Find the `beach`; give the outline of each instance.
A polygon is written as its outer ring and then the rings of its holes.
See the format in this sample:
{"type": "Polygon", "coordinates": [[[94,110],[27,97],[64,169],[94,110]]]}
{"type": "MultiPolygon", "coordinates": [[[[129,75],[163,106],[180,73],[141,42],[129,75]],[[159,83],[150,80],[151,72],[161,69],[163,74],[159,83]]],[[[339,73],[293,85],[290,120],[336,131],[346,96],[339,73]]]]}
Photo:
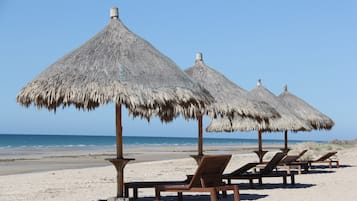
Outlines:
{"type": "MultiPolygon", "coordinates": [[[[7,160],[3,159],[0,163],[1,170],[0,183],[0,200],[4,201],[17,200],[24,200],[28,201],[35,200],[73,200],[82,201],[105,199],[112,197],[116,194],[116,173],[115,168],[103,159],[112,157],[112,150],[107,152],[102,150],[96,152],[92,150],[90,154],[83,152],[73,153],[59,152],[40,157],[35,155],[27,156],[31,159],[7,160]]],[[[319,168],[313,169],[307,174],[295,175],[296,185],[282,186],[282,178],[263,178],[264,186],[259,186],[255,189],[249,189],[245,180],[239,180],[241,200],[259,200],[263,201],[292,200],[309,200],[314,201],[325,200],[355,200],[357,193],[354,189],[357,184],[357,145],[353,143],[325,143],[321,144],[313,143],[303,143],[290,146],[293,150],[288,153],[293,154],[307,148],[311,150],[306,153],[306,159],[311,159],[329,151],[338,151],[337,155],[341,165],[341,168],[319,168]]],[[[136,158],[135,162],[130,162],[125,168],[125,182],[135,181],[166,180],[184,180],[186,175],[193,174],[197,166],[195,161],[188,156],[196,153],[196,146],[171,147],[131,147],[126,149],[127,156],[136,158]]],[[[228,173],[248,162],[257,161],[257,156],[251,151],[256,148],[252,146],[243,146],[239,147],[229,146],[204,146],[205,154],[234,154],[225,171],[228,173]]],[[[154,189],[139,189],[139,200],[153,200],[154,189]]],[[[195,194],[184,194],[184,200],[209,200],[208,195],[195,194]]],[[[265,148],[269,151],[264,159],[269,160],[280,148],[276,145],[270,145],[265,148]]],[[[163,200],[175,200],[174,194],[163,193],[163,200]]],[[[220,200],[232,200],[231,192],[228,192],[228,197],[220,200]]]]}

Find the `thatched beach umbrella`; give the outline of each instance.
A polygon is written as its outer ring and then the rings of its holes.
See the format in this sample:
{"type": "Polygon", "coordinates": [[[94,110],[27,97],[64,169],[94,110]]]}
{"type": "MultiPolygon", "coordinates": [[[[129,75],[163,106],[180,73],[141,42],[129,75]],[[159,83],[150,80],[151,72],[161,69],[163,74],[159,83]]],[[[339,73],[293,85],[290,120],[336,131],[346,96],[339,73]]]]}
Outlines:
{"type": "Polygon", "coordinates": [[[258,149],[256,152],[261,163],[266,152],[262,148],[262,132],[269,131],[269,132],[276,131],[283,131],[287,130],[296,131],[307,131],[313,129],[307,122],[302,119],[298,117],[288,108],[284,106],[280,99],[267,89],[262,86],[261,80],[259,80],[256,88],[247,93],[252,97],[258,100],[264,100],[270,105],[280,114],[281,118],[272,118],[267,121],[256,121],[249,119],[235,118],[231,120],[225,118],[217,119],[213,119],[211,123],[207,128],[207,131],[212,132],[224,131],[228,132],[239,131],[258,130],[258,149]]]}
{"type": "MultiPolygon", "coordinates": [[[[283,104],[296,114],[295,115],[305,120],[310,123],[314,130],[315,129],[323,129],[330,130],[334,125],[334,124],[333,120],[326,115],[322,113],[318,110],[316,109],[300,98],[289,92],[288,93],[288,89],[287,85],[286,85],[283,92],[278,96],[283,104]]],[[[288,151],[288,132],[286,129],[284,138],[285,140],[285,145],[284,149],[288,151]]]]}
{"type": "MultiPolygon", "coordinates": [[[[203,114],[207,114],[212,117],[223,116],[230,118],[234,116],[238,116],[241,118],[247,118],[261,120],[270,118],[279,117],[279,115],[273,108],[263,101],[257,101],[247,95],[246,91],[228,79],[223,75],[205,64],[203,60],[202,53],[197,53],[195,63],[193,66],[184,71],[194,80],[201,84],[204,88],[208,90],[215,99],[214,103],[208,106],[203,114]]],[[[195,159],[198,163],[203,154],[202,145],[202,116],[198,116],[198,154],[195,159]]]]}
{"type": "Polygon", "coordinates": [[[46,69],[18,93],[17,100],[21,105],[28,106],[33,104],[40,108],[44,107],[50,110],[56,110],[57,107],[74,105],[77,109],[91,110],[99,106],[113,102],[116,106],[116,134],[117,154],[116,158],[109,160],[115,165],[118,174],[117,183],[117,197],[123,197],[123,169],[129,160],[123,157],[122,140],[121,105],[123,104],[133,115],[148,118],[154,115],[159,116],[162,121],[169,121],[180,114],[187,118],[196,118],[205,106],[213,101],[213,97],[197,83],[193,81],[170,59],[161,53],[146,41],[130,31],[118,18],[118,9],[114,7],[111,11],[111,19],[108,25],[92,38],[77,49],[64,56],[46,69]]]}

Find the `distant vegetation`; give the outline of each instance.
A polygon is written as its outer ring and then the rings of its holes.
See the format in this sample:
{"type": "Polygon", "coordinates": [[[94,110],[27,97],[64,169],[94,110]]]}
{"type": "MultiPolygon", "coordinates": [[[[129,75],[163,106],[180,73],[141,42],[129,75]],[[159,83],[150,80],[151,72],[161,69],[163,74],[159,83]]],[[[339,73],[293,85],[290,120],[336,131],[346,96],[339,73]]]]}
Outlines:
{"type": "Polygon", "coordinates": [[[351,148],[357,145],[357,139],[353,140],[337,140],[337,139],[329,142],[323,143],[309,142],[299,143],[291,146],[293,150],[288,154],[297,154],[303,150],[308,149],[306,150],[310,150],[307,153],[302,156],[302,160],[309,160],[314,159],[328,152],[334,151],[338,151],[338,152],[347,148],[351,148]]]}
{"type": "Polygon", "coordinates": [[[331,144],[342,145],[342,146],[345,145],[356,145],[357,143],[357,139],[351,140],[340,140],[337,139],[333,140],[330,142],[331,144]]]}

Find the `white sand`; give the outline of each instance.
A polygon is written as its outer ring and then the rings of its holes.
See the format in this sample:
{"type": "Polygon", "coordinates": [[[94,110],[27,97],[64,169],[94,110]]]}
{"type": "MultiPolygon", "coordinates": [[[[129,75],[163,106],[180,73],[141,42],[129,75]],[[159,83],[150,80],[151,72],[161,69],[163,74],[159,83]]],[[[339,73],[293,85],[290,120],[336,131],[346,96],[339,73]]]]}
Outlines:
{"type": "MultiPolygon", "coordinates": [[[[61,170],[53,171],[21,174],[0,176],[0,201],[40,201],[44,200],[65,201],[88,201],[108,198],[116,195],[116,173],[114,167],[108,166],[106,167],[100,167],[80,169],[61,170]]],[[[278,201],[280,200],[299,201],[303,200],[306,201],[336,201],[340,200],[349,201],[357,200],[357,146],[342,150],[338,150],[338,157],[343,167],[330,169],[314,169],[310,174],[296,175],[296,186],[288,185],[285,189],[281,184],[283,179],[279,178],[264,178],[263,182],[269,184],[257,189],[240,189],[241,200],[278,201]]],[[[125,169],[125,181],[162,180],[176,180],[185,179],[185,174],[193,174],[197,166],[192,158],[188,158],[171,160],[128,164],[125,169]]],[[[225,172],[229,172],[248,162],[256,161],[256,154],[245,153],[245,154],[234,155],[225,172]]],[[[154,193],[153,189],[139,190],[139,197],[147,196],[146,198],[138,200],[153,200],[154,193]]],[[[209,196],[185,196],[183,200],[209,200],[209,196]]],[[[164,200],[177,200],[172,197],[163,197],[164,200]]],[[[233,200],[231,195],[227,199],[220,199],[224,201],[233,200]]],[[[165,196],[170,194],[163,193],[162,195],[165,196]]],[[[274,153],[270,153],[268,158],[274,153]]]]}

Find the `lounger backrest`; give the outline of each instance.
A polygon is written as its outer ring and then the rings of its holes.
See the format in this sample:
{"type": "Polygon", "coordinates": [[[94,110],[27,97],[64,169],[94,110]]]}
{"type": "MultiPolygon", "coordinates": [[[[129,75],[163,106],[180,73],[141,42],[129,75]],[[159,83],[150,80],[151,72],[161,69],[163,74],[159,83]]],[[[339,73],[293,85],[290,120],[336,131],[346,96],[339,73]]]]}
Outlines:
{"type": "Polygon", "coordinates": [[[261,174],[268,174],[272,172],[277,166],[285,156],[285,153],[279,152],[275,154],[273,158],[269,161],[263,170],[261,170],[261,174]]]}
{"type": "Polygon", "coordinates": [[[309,149],[304,149],[306,150],[301,151],[296,160],[297,160],[303,156],[308,150],[309,149]]]}
{"type": "Polygon", "coordinates": [[[189,187],[207,187],[216,186],[220,185],[222,177],[223,172],[227,165],[231,157],[231,155],[205,155],[202,159],[195,173],[192,178],[191,183],[190,181],[189,187]]]}
{"type": "Polygon", "coordinates": [[[258,163],[248,163],[246,164],[234,171],[229,174],[231,176],[237,176],[242,174],[246,172],[255,167],[256,167],[256,165],[260,164],[258,163]]]}
{"type": "Polygon", "coordinates": [[[327,153],[316,160],[314,161],[324,161],[328,159],[332,156],[336,154],[338,152],[329,152],[327,153]]]}
{"type": "Polygon", "coordinates": [[[297,162],[296,161],[299,157],[299,155],[288,155],[286,156],[282,159],[280,163],[283,164],[289,164],[293,162],[297,162]]]}

